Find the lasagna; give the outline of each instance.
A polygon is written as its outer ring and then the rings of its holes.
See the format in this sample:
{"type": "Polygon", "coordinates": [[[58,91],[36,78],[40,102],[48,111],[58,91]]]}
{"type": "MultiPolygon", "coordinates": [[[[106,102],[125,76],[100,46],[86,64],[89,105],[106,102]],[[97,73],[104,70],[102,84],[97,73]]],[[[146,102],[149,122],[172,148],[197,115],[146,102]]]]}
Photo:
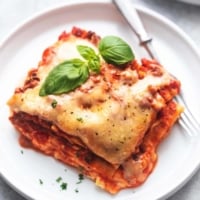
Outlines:
{"type": "MultiPolygon", "coordinates": [[[[180,92],[180,82],[168,73],[157,61],[145,59],[138,60],[133,58],[127,62],[118,65],[101,58],[97,59],[100,66],[99,70],[86,70],[88,75],[81,83],[79,79],[74,82],[79,83],[73,88],[68,81],[71,89],[67,91],[50,93],[44,94],[41,88],[45,85],[45,81],[54,69],[56,67],[75,59],[79,61],[84,59],[77,50],[77,46],[81,46],[88,47],[95,55],[99,55],[99,51],[98,47],[102,39],[96,33],[75,27],[73,27],[71,31],[62,33],[54,44],[45,49],[39,62],[37,67],[29,71],[22,85],[17,86],[13,95],[8,101],[8,105],[10,109],[10,114],[9,119],[19,133],[19,142],[22,146],[32,148],[40,151],[47,155],[51,156],[66,164],[74,167],[81,171],[81,173],[93,180],[96,185],[114,195],[122,189],[137,187],[144,183],[156,165],[157,159],[157,155],[156,151],[158,146],[165,137],[169,134],[170,130],[182,112],[182,108],[172,99],[180,92]]],[[[70,71],[68,67],[69,75],[73,79],[75,71],[70,71]]],[[[53,78],[50,85],[55,86],[53,78]]],[[[60,87],[65,83],[64,78],[60,87]]],[[[83,80],[82,74],[79,78],[83,80]]]]}

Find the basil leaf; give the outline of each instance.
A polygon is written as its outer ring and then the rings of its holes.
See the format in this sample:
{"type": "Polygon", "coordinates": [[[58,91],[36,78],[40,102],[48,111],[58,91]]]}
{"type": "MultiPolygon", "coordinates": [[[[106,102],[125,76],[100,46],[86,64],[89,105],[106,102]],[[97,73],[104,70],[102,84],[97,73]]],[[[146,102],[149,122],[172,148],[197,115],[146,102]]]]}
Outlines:
{"type": "Polygon", "coordinates": [[[115,36],[105,36],[100,42],[98,47],[101,55],[104,59],[106,62],[117,65],[121,65],[126,63],[134,59],[134,55],[130,46],[124,41],[120,38],[115,36]]]}
{"type": "Polygon", "coordinates": [[[77,49],[83,58],[85,58],[88,62],[88,66],[90,70],[96,73],[99,73],[100,69],[100,57],[95,53],[94,49],[93,49],[90,47],[82,45],[78,45],[77,48],[77,49]]]}
{"type": "Polygon", "coordinates": [[[39,92],[40,97],[41,96],[45,96],[51,94],[59,94],[66,93],[73,90],[78,87],[88,79],[89,75],[89,73],[87,65],[82,60],[78,59],[71,59],[73,60],[68,60],[56,66],[49,74],[45,80],[39,92]]]}
{"type": "Polygon", "coordinates": [[[82,57],[86,59],[87,60],[89,60],[93,58],[94,57],[96,57],[96,53],[95,53],[94,49],[93,49],[90,47],[82,45],[78,45],[77,48],[77,49],[82,57]]]}

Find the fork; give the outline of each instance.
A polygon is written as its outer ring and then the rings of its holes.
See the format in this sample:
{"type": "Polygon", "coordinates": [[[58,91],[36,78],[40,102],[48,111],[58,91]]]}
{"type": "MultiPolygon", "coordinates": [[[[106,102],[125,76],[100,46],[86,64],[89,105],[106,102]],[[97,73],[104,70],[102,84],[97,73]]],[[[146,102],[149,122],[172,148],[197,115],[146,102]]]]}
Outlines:
{"type": "MultiPolygon", "coordinates": [[[[135,33],[139,40],[140,45],[145,48],[145,49],[151,58],[156,60],[159,61],[159,59],[152,45],[152,40],[153,40],[147,33],[137,12],[133,5],[133,3],[129,0],[112,0],[113,3],[128,23],[133,31],[135,33]]],[[[184,112],[181,115],[178,121],[182,128],[186,131],[189,136],[194,136],[198,135],[198,132],[200,132],[200,124],[194,116],[190,110],[188,106],[184,97],[183,91],[180,91],[179,95],[176,96],[175,99],[178,103],[182,104],[184,108],[184,112]]],[[[172,75],[172,76],[176,77],[173,75],[172,75]]]]}

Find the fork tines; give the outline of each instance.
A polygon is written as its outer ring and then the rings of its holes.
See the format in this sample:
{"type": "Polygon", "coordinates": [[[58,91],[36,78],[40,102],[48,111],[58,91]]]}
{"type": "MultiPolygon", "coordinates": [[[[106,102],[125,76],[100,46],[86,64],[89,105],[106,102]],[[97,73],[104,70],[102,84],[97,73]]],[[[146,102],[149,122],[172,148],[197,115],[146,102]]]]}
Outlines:
{"type": "Polygon", "coordinates": [[[184,128],[186,132],[187,130],[187,134],[191,136],[195,136],[199,134],[197,133],[200,132],[200,124],[194,116],[188,107],[181,93],[179,96],[178,94],[175,98],[178,103],[182,104],[184,108],[184,112],[181,115],[181,116],[178,121],[183,128],[184,128]]]}

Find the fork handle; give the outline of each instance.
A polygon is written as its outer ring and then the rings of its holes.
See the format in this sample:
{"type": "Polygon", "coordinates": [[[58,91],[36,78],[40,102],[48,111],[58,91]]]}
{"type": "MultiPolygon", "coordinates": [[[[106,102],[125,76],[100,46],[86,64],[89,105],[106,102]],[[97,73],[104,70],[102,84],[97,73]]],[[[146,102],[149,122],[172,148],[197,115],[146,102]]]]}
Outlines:
{"type": "Polygon", "coordinates": [[[151,58],[157,60],[157,61],[159,60],[157,54],[154,49],[152,45],[152,39],[147,33],[139,16],[135,8],[131,2],[130,0],[112,0],[113,3],[122,15],[138,38],[141,46],[143,46],[146,50],[151,58]]]}
{"type": "Polygon", "coordinates": [[[147,32],[146,32],[144,27],[139,16],[138,15],[137,11],[135,9],[130,0],[114,0],[111,2],[113,2],[120,12],[124,17],[130,26],[137,36],[140,42],[140,44],[151,42],[152,38],[148,36],[147,32]]]}

